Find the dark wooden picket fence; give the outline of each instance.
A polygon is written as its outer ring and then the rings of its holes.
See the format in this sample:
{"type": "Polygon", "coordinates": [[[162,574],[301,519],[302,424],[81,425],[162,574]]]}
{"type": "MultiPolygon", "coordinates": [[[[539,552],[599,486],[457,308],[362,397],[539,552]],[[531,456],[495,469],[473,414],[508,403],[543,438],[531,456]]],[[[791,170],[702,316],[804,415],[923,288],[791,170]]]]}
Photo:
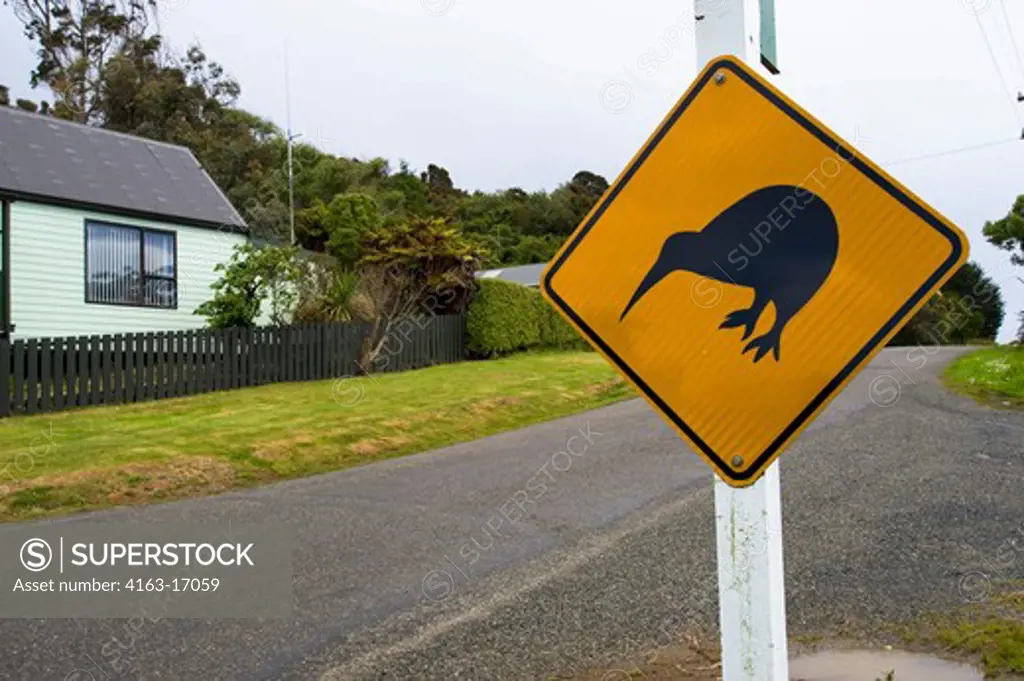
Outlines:
{"type": "MultiPolygon", "coordinates": [[[[283,382],[331,379],[364,373],[358,362],[370,327],[363,323],[323,323],[286,327],[146,333],[17,340],[0,339],[0,417],[21,413],[42,413],[86,406],[132,403],[283,382]]],[[[402,324],[389,336],[384,351],[371,368],[375,373],[405,370],[458,361],[465,355],[465,316],[455,315],[426,318],[402,324]]]]}

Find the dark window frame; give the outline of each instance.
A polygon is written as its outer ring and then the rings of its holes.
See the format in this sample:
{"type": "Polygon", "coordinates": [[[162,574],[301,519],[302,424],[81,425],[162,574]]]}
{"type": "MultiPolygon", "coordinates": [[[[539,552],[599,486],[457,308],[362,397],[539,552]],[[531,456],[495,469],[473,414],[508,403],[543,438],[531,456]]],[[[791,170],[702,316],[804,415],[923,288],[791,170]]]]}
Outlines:
{"type": "Polygon", "coordinates": [[[176,231],[156,228],[142,227],[103,220],[85,219],[83,229],[84,261],[83,273],[84,285],[84,300],[85,304],[163,310],[177,310],[179,306],[179,286],[178,243],[176,231]],[[134,302],[115,302],[94,300],[90,299],[89,273],[90,267],[89,229],[90,225],[120,229],[133,230],[139,233],[139,274],[138,299],[134,302]],[[174,276],[147,275],[145,268],[146,244],[145,234],[170,235],[173,247],[173,260],[174,276]],[[173,305],[145,304],[146,282],[151,281],[171,281],[174,285],[173,305]]]}

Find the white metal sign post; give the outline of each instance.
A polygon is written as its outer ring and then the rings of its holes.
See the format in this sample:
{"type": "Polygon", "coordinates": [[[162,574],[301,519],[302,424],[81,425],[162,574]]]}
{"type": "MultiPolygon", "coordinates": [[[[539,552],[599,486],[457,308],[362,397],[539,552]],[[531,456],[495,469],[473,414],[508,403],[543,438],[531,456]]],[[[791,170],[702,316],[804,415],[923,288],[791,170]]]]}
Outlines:
{"type": "MultiPolygon", "coordinates": [[[[715,476],[715,503],[723,681],[788,681],[788,661],[781,524],[781,503],[779,465],[777,460],[754,485],[743,488],[731,487],[715,476]]],[[[698,71],[716,57],[726,54],[734,55],[755,66],[761,59],[761,0],[695,0],[696,42],[698,71]]]]}
{"type": "Polygon", "coordinates": [[[788,670],[782,540],[779,464],[776,460],[758,482],[746,488],[734,488],[715,477],[715,503],[723,681],[787,681],[788,670]]]}

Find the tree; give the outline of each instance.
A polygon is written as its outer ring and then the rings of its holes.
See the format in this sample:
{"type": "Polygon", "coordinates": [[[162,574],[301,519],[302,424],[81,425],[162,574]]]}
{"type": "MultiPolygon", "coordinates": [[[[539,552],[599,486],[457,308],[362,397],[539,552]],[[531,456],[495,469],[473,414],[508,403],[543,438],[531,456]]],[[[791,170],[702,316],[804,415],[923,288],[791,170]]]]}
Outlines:
{"type": "Polygon", "coordinates": [[[1011,252],[1011,261],[1016,265],[1024,265],[1024,194],[1017,197],[1009,213],[1004,217],[994,222],[987,222],[983,228],[983,232],[987,239],[999,248],[1011,252]]]}
{"type": "Polygon", "coordinates": [[[421,174],[421,179],[427,186],[432,194],[441,195],[447,195],[457,193],[448,170],[442,167],[432,164],[428,164],[427,170],[421,174]]]}
{"type": "Polygon", "coordinates": [[[317,197],[312,206],[297,213],[296,220],[297,238],[305,247],[315,251],[325,252],[334,258],[341,269],[352,269],[363,255],[363,245],[368,236],[382,226],[382,220],[377,202],[372,196],[360,193],[337,194],[327,205],[317,197]]]}
{"type": "MultiPolygon", "coordinates": [[[[1006,216],[994,222],[987,222],[983,229],[983,233],[989,241],[1001,249],[1010,252],[1011,263],[1018,266],[1024,265],[1024,194],[1017,197],[1012,207],[1006,216]]],[[[1018,340],[1024,343],[1024,312],[1020,313],[1020,326],[1018,330],[1018,340]]],[[[1024,285],[1024,278],[1018,276],[1017,279],[1024,285]]]]}
{"type": "Polygon", "coordinates": [[[992,279],[988,277],[977,263],[968,262],[956,272],[953,276],[943,287],[944,292],[955,293],[963,301],[981,314],[982,322],[977,338],[994,340],[997,336],[1005,318],[1005,307],[999,286],[992,279]]]}
{"type": "Polygon", "coordinates": [[[427,217],[431,214],[430,193],[427,185],[410,168],[406,162],[402,161],[398,172],[390,175],[384,185],[386,188],[381,197],[381,203],[387,213],[406,217],[427,217]]]}
{"type": "Polygon", "coordinates": [[[282,325],[289,323],[296,301],[299,281],[302,273],[297,262],[297,249],[293,247],[258,247],[249,242],[235,247],[230,262],[216,265],[215,271],[224,273],[211,287],[214,292],[213,298],[199,306],[194,313],[206,317],[211,328],[251,327],[255,325],[268,300],[270,305],[269,313],[271,324],[282,325]]]}
{"type": "Polygon", "coordinates": [[[906,346],[911,345],[937,345],[962,344],[979,338],[984,322],[982,312],[968,300],[956,293],[944,290],[930,299],[898,333],[890,344],[906,346]]]}
{"type": "Polygon", "coordinates": [[[36,43],[38,62],[30,77],[33,87],[46,83],[58,98],[53,110],[57,116],[84,123],[102,124],[104,115],[101,104],[104,99],[111,60],[118,55],[136,59],[154,58],[160,47],[159,36],[147,35],[151,21],[156,17],[156,0],[9,0],[15,15],[22,23],[25,35],[36,43]]]}
{"type": "Polygon", "coordinates": [[[366,313],[371,321],[371,329],[362,351],[361,366],[368,371],[387,354],[389,343],[402,342],[396,335],[399,324],[412,318],[418,309],[426,308],[429,315],[465,310],[473,285],[473,275],[483,254],[478,245],[464,237],[459,230],[443,220],[435,219],[414,219],[404,224],[378,229],[367,238],[359,270],[361,290],[367,305],[366,313]]]}
{"type": "Polygon", "coordinates": [[[295,196],[297,205],[304,207],[311,206],[317,200],[328,204],[336,195],[353,191],[357,191],[362,169],[358,163],[349,159],[336,157],[322,152],[309,144],[297,144],[294,149],[295,185],[295,196]]]}
{"type": "Polygon", "coordinates": [[[942,288],[894,337],[892,345],[958,344],[980,339],[995,340],[1005,317],[1004,302],[999,288],[992,279],[985,275],[981,267],[973,262],[968,262],[954,274],[942,288]]]}
{"type": "MultiPolygon", "coordinates": [[[[179,54],[167,46],[157,31],[157,0],[4,0],[21,22],[28,37],[36,44],[38,61],[32,73],[33,86],[48,86],[57,99],[52,108],[43,101],[38,111],[92,125],[188,147],[258,236],[281,239],[289,234],[287,140],[270,121],[237,107],[242,87],[196,44],[179,54]]],[[[362,236],[383,226],[396,227],[414,220],[440,219],[478,244],[485,244],[487,266],[535,263],[549,259],[609,187],[606,179],[583,169],[552,192],[519,190],[468,193],[456,187],[448,170],[434,163],[419,173],[402,161],[396,173],[383,157],[364,160],[335,156],[304,142],[294,146],[295,209],[302,245],[335,256],[342,270],[351,269],[362,256],[362,236]],[[364,204],[353,203],[353,196],[366,197],[376,203],[375,219],[363,214],[364,204]]],[[[16,104],[30,111],[38,108],[27,99],[16,104]]],[[[5,89],[0,88],[0,103],[10,99],[5,89]]]]}
{"type": "Polygon", "coordinates": [[[36,43],[39,60],[32,74],[32,86],[47,85],[57,98],[52,114],[60,117],[152,139],[187,146],[256,231],[264,235],[286,233],[287,202],[282,199],[287,187],[283,171],[284,143],[274,143],[282,134],[271,122],[235,107],[242,88],[218,63],[210,60],[199,45],[192,45],[181,56],[163,48],[162,38],[149,30],[156,17],[156,0],[9,0],[17,17],[22,21],[26,35],[36,43]]]}
{"type": "Polygon", "coordinates": [[[459,201],[466,196],[466,192],[456,188],[448,170],[443,167],[433,164],[429,164],[426,171],[420,174],[420,180],[426,187],[428,191],[428,203],[431,214],[451,218],[459,201]]]}
{"type": "Polygon", "coordinates": [[[258,232],[265,235],[283,234],[287,216],[283,142],[275,143],[281,134],[278,128],[263,118],[234,107],[240,92],[240,85],[232,78],[196,44],[180,57],[171,56],[159,63],[153,54],[136,57],[130,54],[117,55],[111,60],[105,88],[94,107],[105,128],[188,147],[222,190],[258,232]]]}
{"type": "Polygon", "coordinates": [[[609,184],[605,178],[597,174],[584,170],[575,174],[568,186],[571,192],[577,195],[579,199],[587,204],[585,208],[586,212],[589,212],[595,202],[600,199],[609,188],[609,184]]]}
{"type": "Polygon", "coordinates": [[[518,264],[526,264],[545,263],[552,259],[561,245],[562,239],[553,235],[538,236],[534,235],[525,235],[510,250],[509,254],[510,260],[518,264]]]}
{"type": "Polygon", "coordinates": [[[567,213],[565,226],[561,227],[558,233],[568,236],[586,216],[597,202],[609,188],[608,182],[602,176],[586,171],[579,171],[570,182],[557,189],[552,195],[552,201],[563,205],[563,210],[567,213]]]}

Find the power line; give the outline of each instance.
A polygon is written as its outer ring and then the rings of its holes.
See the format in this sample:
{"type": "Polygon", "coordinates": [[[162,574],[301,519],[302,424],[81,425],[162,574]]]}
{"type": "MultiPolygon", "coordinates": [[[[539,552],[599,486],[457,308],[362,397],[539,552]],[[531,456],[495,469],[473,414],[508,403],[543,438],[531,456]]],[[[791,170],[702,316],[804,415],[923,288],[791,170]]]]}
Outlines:
{"type": "MultiPolygon", "coordinates": [[[[1016,119],[1022,127],[1022,132],[1019,136],[1005,138],[977,144],[949,149],[880,163],[884,168],[919,161],[940,158],[1008,144],[1024,140],[1024,120],[1018,107],[1018,100],[1013,94],[1000,66],[991,42],[980,17],[980,13],[973,13],[995,71],[1016,119]]],[[[1023,78],[1024,76],[1024,62],[1021,57],[1005,5],[1005,0],[1000,0],[1000,4],[1014,50],[1014,58],[1023,78]]]]}
{"type": "Polygon", "coordinates": [[[1022,137],[1017,137],[991,141],[969,146],[961,147],[937,152],[880,163],[881,166],[886,167],[924,160],[948,156],[993,147],[1007,144],[1013,142],[1022,142],[1022,137]]]}
{"type": "Polygon", "coordinates": [[[1007,84],[986,31],[980,17],[980,13],[974,13],[974,17],[980,30],[988,52],[1002,87],[1019,125],[1024,126],[1024,119],[1022,119],[1015,98],[1007,84]]]}
{"type": "Polygon", "coordinates": [[[1019,73],[1022,79],[1021,83],[1024,84],[1024,62],[1021,57],[1020,51],[1018,46],[1007,9],[1006,10],[1005,0],[1000,0],[1000,5],[1010,39],[1016,64],[1017,64],[1019,73]]]}
{"type": "MultiPolygon", "coordinates": [[[[889,167],[914,162],[955,155],[1003,145],[1024,140],[1024,129],[1022,135],[1015,137],[1010,137],[972,145],[944,150],[926,154],[880,163],[883,167],[889,167]]],[[[993,66],[1013,111],[1015,117],[1020,125],[1024,126],[1024,120],[1018,107],[1018,100],[1013,94],[1005,78],[988,35],[978,13],[974,15],[993,66]]],[[[1013,45],[1015,60],[1023,77],[1024,75],[1024,62],[1021,58],[1005,6],[1005,0],[999,0],[1013,45]]]]}

